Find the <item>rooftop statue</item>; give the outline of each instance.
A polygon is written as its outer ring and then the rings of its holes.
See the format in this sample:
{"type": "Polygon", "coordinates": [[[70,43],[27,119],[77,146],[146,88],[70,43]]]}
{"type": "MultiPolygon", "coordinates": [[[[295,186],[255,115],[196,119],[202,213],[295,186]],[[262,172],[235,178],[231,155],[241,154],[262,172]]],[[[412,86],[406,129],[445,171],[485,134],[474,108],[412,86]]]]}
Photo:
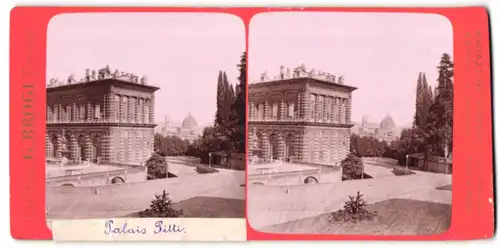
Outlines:
{"type": "Polygon", "coordinates": [[[97,75],[96,70],[92,70],[92,72],[91,76],[92,80],[96,80],[97,79],[97,75]]]}
{"type": "Polygon", "coordinates": [[[67,80],[67,84],[77,83],[76,82],[76,80],[75,80],[73,75],[70,75],[67,80]]]}
{"type": "Polygon", "coordinates": [[[296,67],[293,71],[293,78],[299,78],[301,74],[301,69],[300,67],[296,67]]]}
{"type": "Polygon", "coordinates": [[[291,69],[290,68],[286,68],[286,78],[291,78],[292,74],[291,76],[291,69]]]}
{"type": "Polygon", "coordinates": [[[284,67],[282,64],[280,67],[280,78],[281,80],[285,79],[285,74],[284,67]]]}
{"type": "Polygon", "coordinates": [[[56,86],[56,82],[55,78],[51,78],[49,81],[49,85],[47,86],[51,87],[55,87],[56,86]]]}
{"type": "Polygon", "coordinates": [[[267,71],[264,71],[266,72],[262,73],[260,78],[261,82],[265,82],[263,81],[267,80],[267,71]]]}
{"type": "Polygon", "coordinates": [[[134,83],[140,83],[138,82],[139,80],[138,76],[135,76],[133,73],[131,76],[131,81],[134,83]]]}
{"type": "Polygon", "coordinates": [[[98,70],[98,77],[99,79],[103,79],[108,78],[111,74],[111,70],[108,65],[106,67],[98,70]]]}
{"type": "Polygon", "coordinates": [[[147,83],[147,77],[145,76],[143,76],[140,81],[141,84],[146,85],[147,83]]]}
{"type": "Polygon", "coordinates": [[[85,76],[84,78],[85,82],[89,82],[91,79],[91,73],[90,69],[86,69],[85,76]]]}
{"type": "Polygon", "coordinates": [[[120,75],[120,73],[118,69],[117,68],[113,74],[113,78],[115,78],[115,79],[119,77],[120,75]]]}
{"type": "Polygon", "coordinates": [[[344,80],[344,76],[340,76],[338,80],[339,85],[340,84],[344,84],[345,78],[344,80]]]}
{"type": "Polygon", "coordinates": [[[311,68],[311,70],[309,72],[309,76],[311,77],[315,77],[316,76],[316,72],[315,68],[311,68]]]}
{"type": "Polygon", "coordinates": [[[302,63],[300,67],[301,72],[306,73],[307,72],[306,67],[304,63],[302,63]]]}

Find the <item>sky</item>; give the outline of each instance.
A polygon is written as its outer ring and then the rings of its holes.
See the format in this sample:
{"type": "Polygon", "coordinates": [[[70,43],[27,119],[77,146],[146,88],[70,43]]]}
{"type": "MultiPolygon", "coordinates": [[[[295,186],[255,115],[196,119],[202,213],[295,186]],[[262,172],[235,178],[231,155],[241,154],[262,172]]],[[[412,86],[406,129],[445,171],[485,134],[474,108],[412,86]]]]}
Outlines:
{"type": "Polygon", "coordinates": [[[366,13],[288,12],[260,14],[251,19],[249,33],[249,57],[248,66],[250,82],[260,80],[260,75],[266,70],[270,79],[279,74],[279,66],[294,68],[303,63],[309,68],[331,73],[344,76],[346,84],[358,87],[353,93],[352,121],[361,122],[362,116],[367,115],[372,122],[379,122],[389,114],[398,126],[412,124],[415,105],[415,91],[419,72],[425,72],[429,84],[436,86],[438,73],[436,68],[443,53],[448,53],[453,57],[453,34],[452,25],[446,17],[433,14],[388,13],[366,13]]]}
{"type": "Polygon", "coordinates": [[[72,73],[77,81],[83,77],[87,68],[96,70],[109,65],[112,71],[116,69],[148,78],[148,84],[160,87],[155,96],[155,121],[163,122],[166,114],[173,121],[181,122],[190,112],[200,125],[212,124],[216,108],[216,87],[219,70],[226,71],[229,80],[233,85],[237,84],[238,71],[236,67],[245,48],[245,26],[239,17],[225,14],[197,13],[81,13],[79,14],[66,14],[55,16],[49,23],[47,39],[47,83],[52,77],[65,81],[72,73]]]}

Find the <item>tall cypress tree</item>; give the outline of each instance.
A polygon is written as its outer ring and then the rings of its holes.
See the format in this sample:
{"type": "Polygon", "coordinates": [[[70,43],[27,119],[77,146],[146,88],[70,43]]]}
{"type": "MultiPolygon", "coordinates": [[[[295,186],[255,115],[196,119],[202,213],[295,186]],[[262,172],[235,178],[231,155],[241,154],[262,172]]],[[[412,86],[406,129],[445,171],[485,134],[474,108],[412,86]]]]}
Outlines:
{"type": "Polygon", "coordinates": [[[231,120],[233,132],[232,138],[236,151],[240,153],[245,153],[246,122],[246,100],[247,78],[247,57],[245,51],[240,58],[240,64],[236,65],[239,71],[238,83],[236,86],[236,98],[231,108],[231,120]]]}
{"type": "Polygon", "coordinates": [[[420,108],[422,101],[422,74],[420,71],[418,77],[416,91],[415,108],[415,112],[414,117],[413,126],[416,127],[419,125],[420,121],[420,115],[419,117],[420,112],[420,108]]]}
{"type": "Polygon", "coordinates": [[[454,65],[449,55],[445,53],[441,56],[440,64],[437,68],[439,73],[437,87],[434,93],[434,102],[430,108],[427,126],[428,142],[432,147],[432,151],[433,151],[447,157],[452,148],[453,108],[453,87],[454,65]]]}
{"type": "Polygon", "coordinates": [[[431,103],[431,105],[434,101],[434,96],[432,86],[429,85],[428,92],[429,92],[429,96],[431,103]]]}
{"type": "Polygon", "coordinates": [[[224,98],[224,89],[223,76],[222,71],[219,71],[217,84],[216,105],[216,111],[215,115],[214,126],[217,127],[223,125],[223,119],[224,121],[223,113],[224,103],[225,105],[224,98]]]}
{"type": "Polygon", "coordinates": [[[421,95],[422,100],[421,107],[419,115],[420,121],[419,127],[423,129],[427,128],[426,127],[428,116],[429,109],[432,104],[431,94],[432,94],[429,90],[429,86],[426,78],[426,74],[424,73],[423,72],[422,81],[422,97],[421,95]]]}
{"type": "Polygon", "coordinates": [[[234,102],[234,90],[232,90],[232,87],[228,80],[226,72],[224,70],[223,75],[223,88],[222,92],[223,100],[222,98],[223,105],[222,105],[220,110],[222,114],[221,115],[223,124],[221,126],[225,127],[225,128],[229,127],[230,123],[230,115],[231,107],[234,102]]]}
{"type": "Polygon", "coordinates": [[[425,129],[426,127],[429,109],[432,103],[432,92],[428,90],[430,89],[426,78],[426,74],[421,72],[419,76],[417,84],[416,97],[416,104],[414,120],[413,126],[417,128],[425,129]]]}

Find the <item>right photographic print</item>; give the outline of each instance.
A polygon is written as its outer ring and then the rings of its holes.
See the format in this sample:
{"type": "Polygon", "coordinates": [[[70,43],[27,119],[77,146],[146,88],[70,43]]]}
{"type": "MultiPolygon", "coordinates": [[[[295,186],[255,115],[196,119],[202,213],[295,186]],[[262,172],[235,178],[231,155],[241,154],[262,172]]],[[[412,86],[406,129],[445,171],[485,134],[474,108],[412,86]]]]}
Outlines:
{"type": "Polygon", "coordinates": [[[431,235],[446,232],[451,224],[453,127],[453,26],[446,17],[435,14],[364,12],[269,12],[255,15],[249,24],[248,63],[248,119],[247,216],[250,226],[257,231],[269,233],[312,234],[402,235],[431,235]]]}

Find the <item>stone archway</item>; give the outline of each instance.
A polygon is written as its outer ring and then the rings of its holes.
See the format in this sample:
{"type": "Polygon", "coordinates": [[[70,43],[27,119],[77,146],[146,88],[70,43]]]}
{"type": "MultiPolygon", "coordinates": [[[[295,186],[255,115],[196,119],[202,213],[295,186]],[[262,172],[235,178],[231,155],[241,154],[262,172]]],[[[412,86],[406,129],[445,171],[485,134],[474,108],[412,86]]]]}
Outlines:
{"type": "Polygon", "coordinates": [[[115,177],[111,180],[111,184],[121,184],[125,183],[124,179],[121,177],[115,177]]]}
{"type": "Polygon", "coordinates": [[[57,134],[52,134],[50,138],[50,143],[49,148],[50,146],[49,156],[54,158],[58,158],[58,154],[57,153],[58,149],[60,149],[58,142],[58,138],[57,134]]]}
{"type": "Polygon", "coordinates": [[[103,157],[102,156],[102,137],[98,135],[95,135],[91,140],[91,148],[90,154],[91,162],[96,164],[99,163],[99,158],[103,157]]]}
{"type": "Polygon", "coordinates": [[[292,162],[297,156],[296,147],[297,149],[296,138],[293,133],[289,133],[285,138],[284,157],[285,161],[290,162],[292,162]]]}
{"type": "Polygon", "coordinates": [[[61,148],[60,148],[62,155],[62,157],[64,157],[69,160],[71,160],[71,153],[70,146],[71,134],[63,131],[63,133],[61,141],[61,148]]]}
{"type": "Polygon", "coordinates": [[[88,156],[90,151],[89,150],[86,145],[86,136],[83,134],[82,134],[78,136],[77,141],[77,150],[76,154],[77,160],[83,161],[87,161],[88,156]]]}
{"type": "Polygon", "coordinates": [[[279,139],[278,134],[274,133],[272,133],[269,137],[269,151],[268,153],[271,159],[274,160],[279,159],[279,139]]]}

